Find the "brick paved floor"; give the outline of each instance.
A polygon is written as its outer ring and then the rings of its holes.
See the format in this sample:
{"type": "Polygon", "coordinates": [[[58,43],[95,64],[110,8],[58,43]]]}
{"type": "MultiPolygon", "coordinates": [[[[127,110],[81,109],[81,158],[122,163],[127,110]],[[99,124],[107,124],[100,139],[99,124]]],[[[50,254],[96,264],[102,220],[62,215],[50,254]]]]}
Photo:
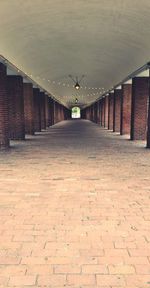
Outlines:
{"type": "Polygon", "coordinates": [[[145,148],[143,142],[132,142],[127,139],[104,129],[88,121],[75,120],[62,122],[35,136],[29,136],[25,142],[13,142],[9,153],[1,152],[0,158],[0,287],[43,287],[92,288],[96,287],[115,288],[150,288],[150,156],[150,150],[145,148]]]}

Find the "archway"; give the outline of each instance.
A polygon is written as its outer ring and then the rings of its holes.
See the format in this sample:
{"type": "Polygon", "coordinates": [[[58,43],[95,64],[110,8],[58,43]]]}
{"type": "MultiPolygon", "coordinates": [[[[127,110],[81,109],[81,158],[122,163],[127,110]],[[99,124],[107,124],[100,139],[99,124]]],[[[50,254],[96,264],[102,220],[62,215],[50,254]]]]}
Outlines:
{"type": "Polygon", "coordinates": [[[75,119],[76,117],[77,119],[81,118],[81,109],[78,107],[73,107],[72,109],[71,118],[75,119]]]}

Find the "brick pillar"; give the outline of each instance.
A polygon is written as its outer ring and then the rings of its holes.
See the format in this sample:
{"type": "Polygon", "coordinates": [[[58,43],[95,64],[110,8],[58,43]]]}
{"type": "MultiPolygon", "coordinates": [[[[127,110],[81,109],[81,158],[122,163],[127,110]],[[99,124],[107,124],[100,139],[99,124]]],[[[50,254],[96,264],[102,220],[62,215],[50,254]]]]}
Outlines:
{"type": "Polygon", "coordinates": [[[123,84],[122,87],[121,108],[121,124],[120,133],[121,135],[128,134],[130,133],[131,119],[131,106],[132,88],[132,84],[123,84]]]}
{"type": "Polygon", "coordinates": [[[52,98],[48,97],[48,126],[51,126],[51,114],[50,111],[51,113],[50,107],[51,103],[51,99],[52,98]]]}
{"type": "Polygon", "coordinates": [[[54,125],[54,101],[51,97],[49,101],[50,101],[50,126],[54,125]]]}
{"type": "Polygon", "coordinates": [[[105,98],[102,98],[102,113],[101,124],[104,128],[105,114],[105,98]]]}
{"type": "Polygon", "coordinates": [[[60,123],[61,119],[61,107],[59,103],[58,105],[58,120],[60,123]]]}
{"type": "Polygon", "coordinates": [[[45,94],[45,113],[46,127],[49,127],[50,125],[50,114],[49,103],[49,99],[48,95],[45,94]]]}
{"type": "MultiPolygon", "coordinates": [[[[149,91],[148,104],[149,102],[148,107],[148,116],[147,131],[147,143],[146,147],[149,148],[150,148],[150,77],[149,79],[149,91]]],[[[150,69],[149,72],[150,74],[150,69]]]]}
{"type": "Polygon", "coordinates": [[[8,96],[6,87],[7,83],[6,66],[1,63],[0,64],[0,149],[7,149],[9,146],[9,133],[8,128],[9,130],[8,121],[8,96]]]}
{"type": "Polygon", "coordinates": [[[86,110],[86,118],[88,121],[90,117],[90,113],[89,106],[86,110]]]}
{"type": "Polygon", "coordinates": [[[51,103],[50,99],[51,100],[49,96],[48,99],[48,127],[51,126],[51,114],[50,111],[51,113],[50,107],[51,103]]]}
{"type": "Polygon", "coordinates": [[[63,122],[64,118],[64,108],[65,107],[61,106],[61,119],[63,122]]]}
{"type": "Polygon", "coordinates": [[[109,99],[106,95],[105,100],[105,116],[104,127],[108,128],[108,99],[109,99]]]}
{"type": "Polygon", "coordinates": [[[56,116],[57,112],[57,105],[55,100],[53,100],[53,117],[54,121],[53,121],[55,125],[57,121],[57,114],[56,116]]]}
{"type": "Polygon", "coordinates": [[[7,85],[8,93],[9,113],[9,135],[10,139],[19,140],[24,140],[25,138],[25,129],[24,110],[24,106],[23,87],[23,78],[20,76],[10,75],[12,76],[7,76],[7,85]]]}
{"type": "Polygon", "coordinates": [[[100,99],[99,102],[99,123],[101,127],[102,119],[102,99],[100,99]]]}
{"type": "Polygon", "coordinates": [[[100,124],[100,104],[98,100],[97,105],[97,124],[100,124]]]}
{"type": "Polygon", "coordinates": [[[94,122],[97,123],[97,103],[94,103],[94,122]]]}
{"type": "Polygon", "coordinates": [[[120,128],[121,112],[121,100],[122,90],[120,89],[115,89],[114,92],[114,115],[113,128],[113,132],[120,132],[120,128]]]}
{"type": "Polygon", "coordinates": [[[148,105],[149,85],[149,78],[147,77],[134,77],[132,81],[132,95],[131,114],[131,140],[144,140],[146,139],[147,121],[147,116],[148,105]]]}
{"type": "Polygon", "coordinates": [[[33,85],[30,83],[24,83],[23,86],[24,104],[24,108],[25,126],[25,133],[27,134],[34,135],[34,107],[33,90],[33,85]]]}
{"type": "Polygon", "coordinates": [[[33,92],[34,104],[34,128],[35,132],[40,132],[41,130],[41,114],[40,99],[40,90],[37,88],[33,88],[33,92]]]}
{"type": "Polygon", "coordinates": [[[110,93],[109,93],[108,108],[108,128],[109,130],[113,130],[113,127],[114,123],[113,125],[114,117],[114,93],[112,92],[110,93]]]}
{"type": "Polygon", "coordinates": [[[92,108],[92,104],[90,107],[90,121],[92,121],[92,116],[93,118],[92,114],[93,112],[92,108]]]}
{"type": "Polygon", "coordinates": [[[45,131],[46,127],[46,120],[45,105],[45,93],[44,92],[40,92],[40,98],[41,112],[41,129],[44,129],[45,131]]]}

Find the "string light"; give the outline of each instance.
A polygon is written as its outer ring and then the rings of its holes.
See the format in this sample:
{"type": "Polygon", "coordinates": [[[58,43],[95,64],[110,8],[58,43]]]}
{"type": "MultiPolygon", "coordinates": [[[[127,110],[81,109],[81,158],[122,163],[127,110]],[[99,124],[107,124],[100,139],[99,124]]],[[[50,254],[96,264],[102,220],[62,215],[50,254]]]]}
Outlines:
{"type": "MultiPolygon", "coordinates": [[[[34,77],[40,80],[45,81],[46,81],[54,85],[60,85],[58,86],[63,85],[61,86],[66,87],[71,88],[69,87],[76,88],[78,90],[80,89],[78,88],[86,90],[88,89],[91,90],[89,89],[95,90],[93,89],[98,90],[98,89],[101,90],[105,89],[102,87],[103,88],[99,87],[90,87],[84,86],[84,87],[79,85],[77,82],[76,85],[74,85],[70,86],[68,83],[60,82],[61,81],[57,82],[57,81],[44,78],[41,78],[40,76],[36,76],[34,77]]],[[[27,74],[31,77],[33,77],[33,75],[31,74],[27,74]]]]}

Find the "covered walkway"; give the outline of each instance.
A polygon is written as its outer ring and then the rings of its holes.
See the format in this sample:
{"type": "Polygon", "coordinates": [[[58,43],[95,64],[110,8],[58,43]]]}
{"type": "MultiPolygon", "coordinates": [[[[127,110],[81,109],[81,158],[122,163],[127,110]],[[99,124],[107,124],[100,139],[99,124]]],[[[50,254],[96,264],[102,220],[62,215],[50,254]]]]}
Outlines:
{"type": "Polygon", "coordinates": [[[33,136],[28,136],[25,141],[13,141],[9,152],[1,152],[0,173],[0,181],[1,185],[0,198],[0,287],[43,287],[92,288],[96,287],[115,288],[143,288],[150,287],[150,237],[149,224],[150,216],[149,203],[150,176],[149,178],[150,165],[149,160],[150,150],[145,148],[145,141],[130,141],[126,137],[107,130],[87,120],[69,120],[60,122],[44,131],[37,133],[33,136]]]}

